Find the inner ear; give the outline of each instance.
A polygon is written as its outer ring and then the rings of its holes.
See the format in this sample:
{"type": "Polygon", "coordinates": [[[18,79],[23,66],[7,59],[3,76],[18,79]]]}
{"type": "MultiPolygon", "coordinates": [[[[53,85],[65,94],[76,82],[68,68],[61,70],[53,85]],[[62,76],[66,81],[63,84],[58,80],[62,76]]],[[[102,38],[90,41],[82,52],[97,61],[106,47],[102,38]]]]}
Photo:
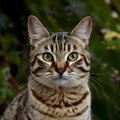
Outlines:
{"type": "Polygon", "coordinates": [[[89,15],[88,17],[83,18],[72,31],[71,33],[71,37],[72,36],[76,37],[86,43],[86,45],[88,45],[90,36],[91,35],[92,27],[92,19],[89,15]]]}
{"type": "Polygon", "coordinates": [[[36,43],[42,39],[50,36],[49,32],[47,30],[38,19],[39,18],[34,17],[36,16],[30,15],[28,18],[28,31],[30,42],[31,45],[34,46],[35,46],[36,43]]]}

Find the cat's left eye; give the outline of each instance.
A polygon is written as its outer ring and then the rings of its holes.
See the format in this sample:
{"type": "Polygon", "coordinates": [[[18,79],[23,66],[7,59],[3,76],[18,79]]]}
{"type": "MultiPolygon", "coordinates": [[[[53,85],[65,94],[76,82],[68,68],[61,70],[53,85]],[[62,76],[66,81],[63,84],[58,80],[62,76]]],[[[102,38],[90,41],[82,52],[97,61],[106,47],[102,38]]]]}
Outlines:
{"type": "Polygon", "coordinates": [[[42,57],[43,59],[44,60],[48,62],[51,62],[53,60],[53,56],[49,53],[43,53],[42,57]]]}
{"type": "Polygon", "coordinates": [[[76,61],[78,58],[78,53],[77,52],[73,52],[69,54],[68,59],[70,61],[76,61]]]}

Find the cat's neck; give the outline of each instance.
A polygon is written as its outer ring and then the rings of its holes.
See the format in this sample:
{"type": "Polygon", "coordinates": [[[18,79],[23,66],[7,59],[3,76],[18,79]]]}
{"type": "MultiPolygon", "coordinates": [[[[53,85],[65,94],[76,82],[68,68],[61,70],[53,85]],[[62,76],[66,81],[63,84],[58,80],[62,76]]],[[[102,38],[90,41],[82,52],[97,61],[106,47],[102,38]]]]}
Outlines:
{"type": "Polygon", "coordinates": [[[53,88],[43,85],[39,85],[39,83],[38,83],[34,80],[32,80],[31,77],[28,83],[28,86],[30,95],[34,97],[37,101],[43,102],[49,106],[49,105],[52,106],[57,106],[57,104],[59,108],[60,107],[67,105],[70,105],[77,102],[83,98],[81,97],[86,97],[89,93],[90,95],[90,92],[88,86],[89,85],[84,85],[80,86],[80,85],[74,87],[68,88],[62,87],[60,86],[56,88],[55,87],[53,88]]]}

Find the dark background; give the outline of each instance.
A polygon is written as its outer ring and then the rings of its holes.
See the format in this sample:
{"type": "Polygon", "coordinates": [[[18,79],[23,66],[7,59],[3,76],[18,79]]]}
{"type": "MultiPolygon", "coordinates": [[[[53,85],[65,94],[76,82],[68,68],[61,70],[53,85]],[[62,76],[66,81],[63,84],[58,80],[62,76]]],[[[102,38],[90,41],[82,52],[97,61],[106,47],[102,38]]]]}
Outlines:
{"type": "Polygon", "coordinates": [[[29,44],[27,28],[27,20],[28,16],[32,14],[39,18],[42,23],[46,26],[49,31],[71,31],[82,18],[86,16],[92,16],[93,20],[93,29],[90,42],[90,50],[92,57],[91,73],[90,80],[89,84],[92,92],[92,111],[94,120],[116,120],[120,119],[120,0],[101,0],[97,1],[93,0],[36,0],[1,0],[0,3],[0,115],[2,115],[4,111],[7,106],[12,100],[19,90],[23,89],[27,83],[27,79],[29,75],[29,52],[30,48],[29,44]]]}

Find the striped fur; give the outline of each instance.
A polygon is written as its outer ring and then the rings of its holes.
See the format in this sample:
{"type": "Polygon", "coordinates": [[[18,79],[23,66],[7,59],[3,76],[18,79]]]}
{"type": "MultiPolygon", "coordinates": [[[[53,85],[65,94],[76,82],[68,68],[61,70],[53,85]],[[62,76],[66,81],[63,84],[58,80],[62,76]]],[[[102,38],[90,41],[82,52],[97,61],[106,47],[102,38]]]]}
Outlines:
{"type": "Polygon", "coordinates": [[[17,95],[11,104],[5,112],[3,116],[2,120],[91,120],[90,114],[91,108],[91,96],[88,84],[90,67],[90,55],[88,50],[88,46],[91,29],[91,18],[89,17],[84,18],[73,30],[71,33],[63,32],[53,33],[49,33],[43,25],[39,21],[36,17],[30,16],[28,20],[28,29],[30,40],[31,47],[30,56],[30,74],[28,82],[28,87],[24,91],[17,95]],[[52,57],[51,61],[46,61],[43,57],[44,53],[49,53],[52,57]],[[71,53],[77,53],[77,58],[73,61],[68,58],[71,53]]]}

